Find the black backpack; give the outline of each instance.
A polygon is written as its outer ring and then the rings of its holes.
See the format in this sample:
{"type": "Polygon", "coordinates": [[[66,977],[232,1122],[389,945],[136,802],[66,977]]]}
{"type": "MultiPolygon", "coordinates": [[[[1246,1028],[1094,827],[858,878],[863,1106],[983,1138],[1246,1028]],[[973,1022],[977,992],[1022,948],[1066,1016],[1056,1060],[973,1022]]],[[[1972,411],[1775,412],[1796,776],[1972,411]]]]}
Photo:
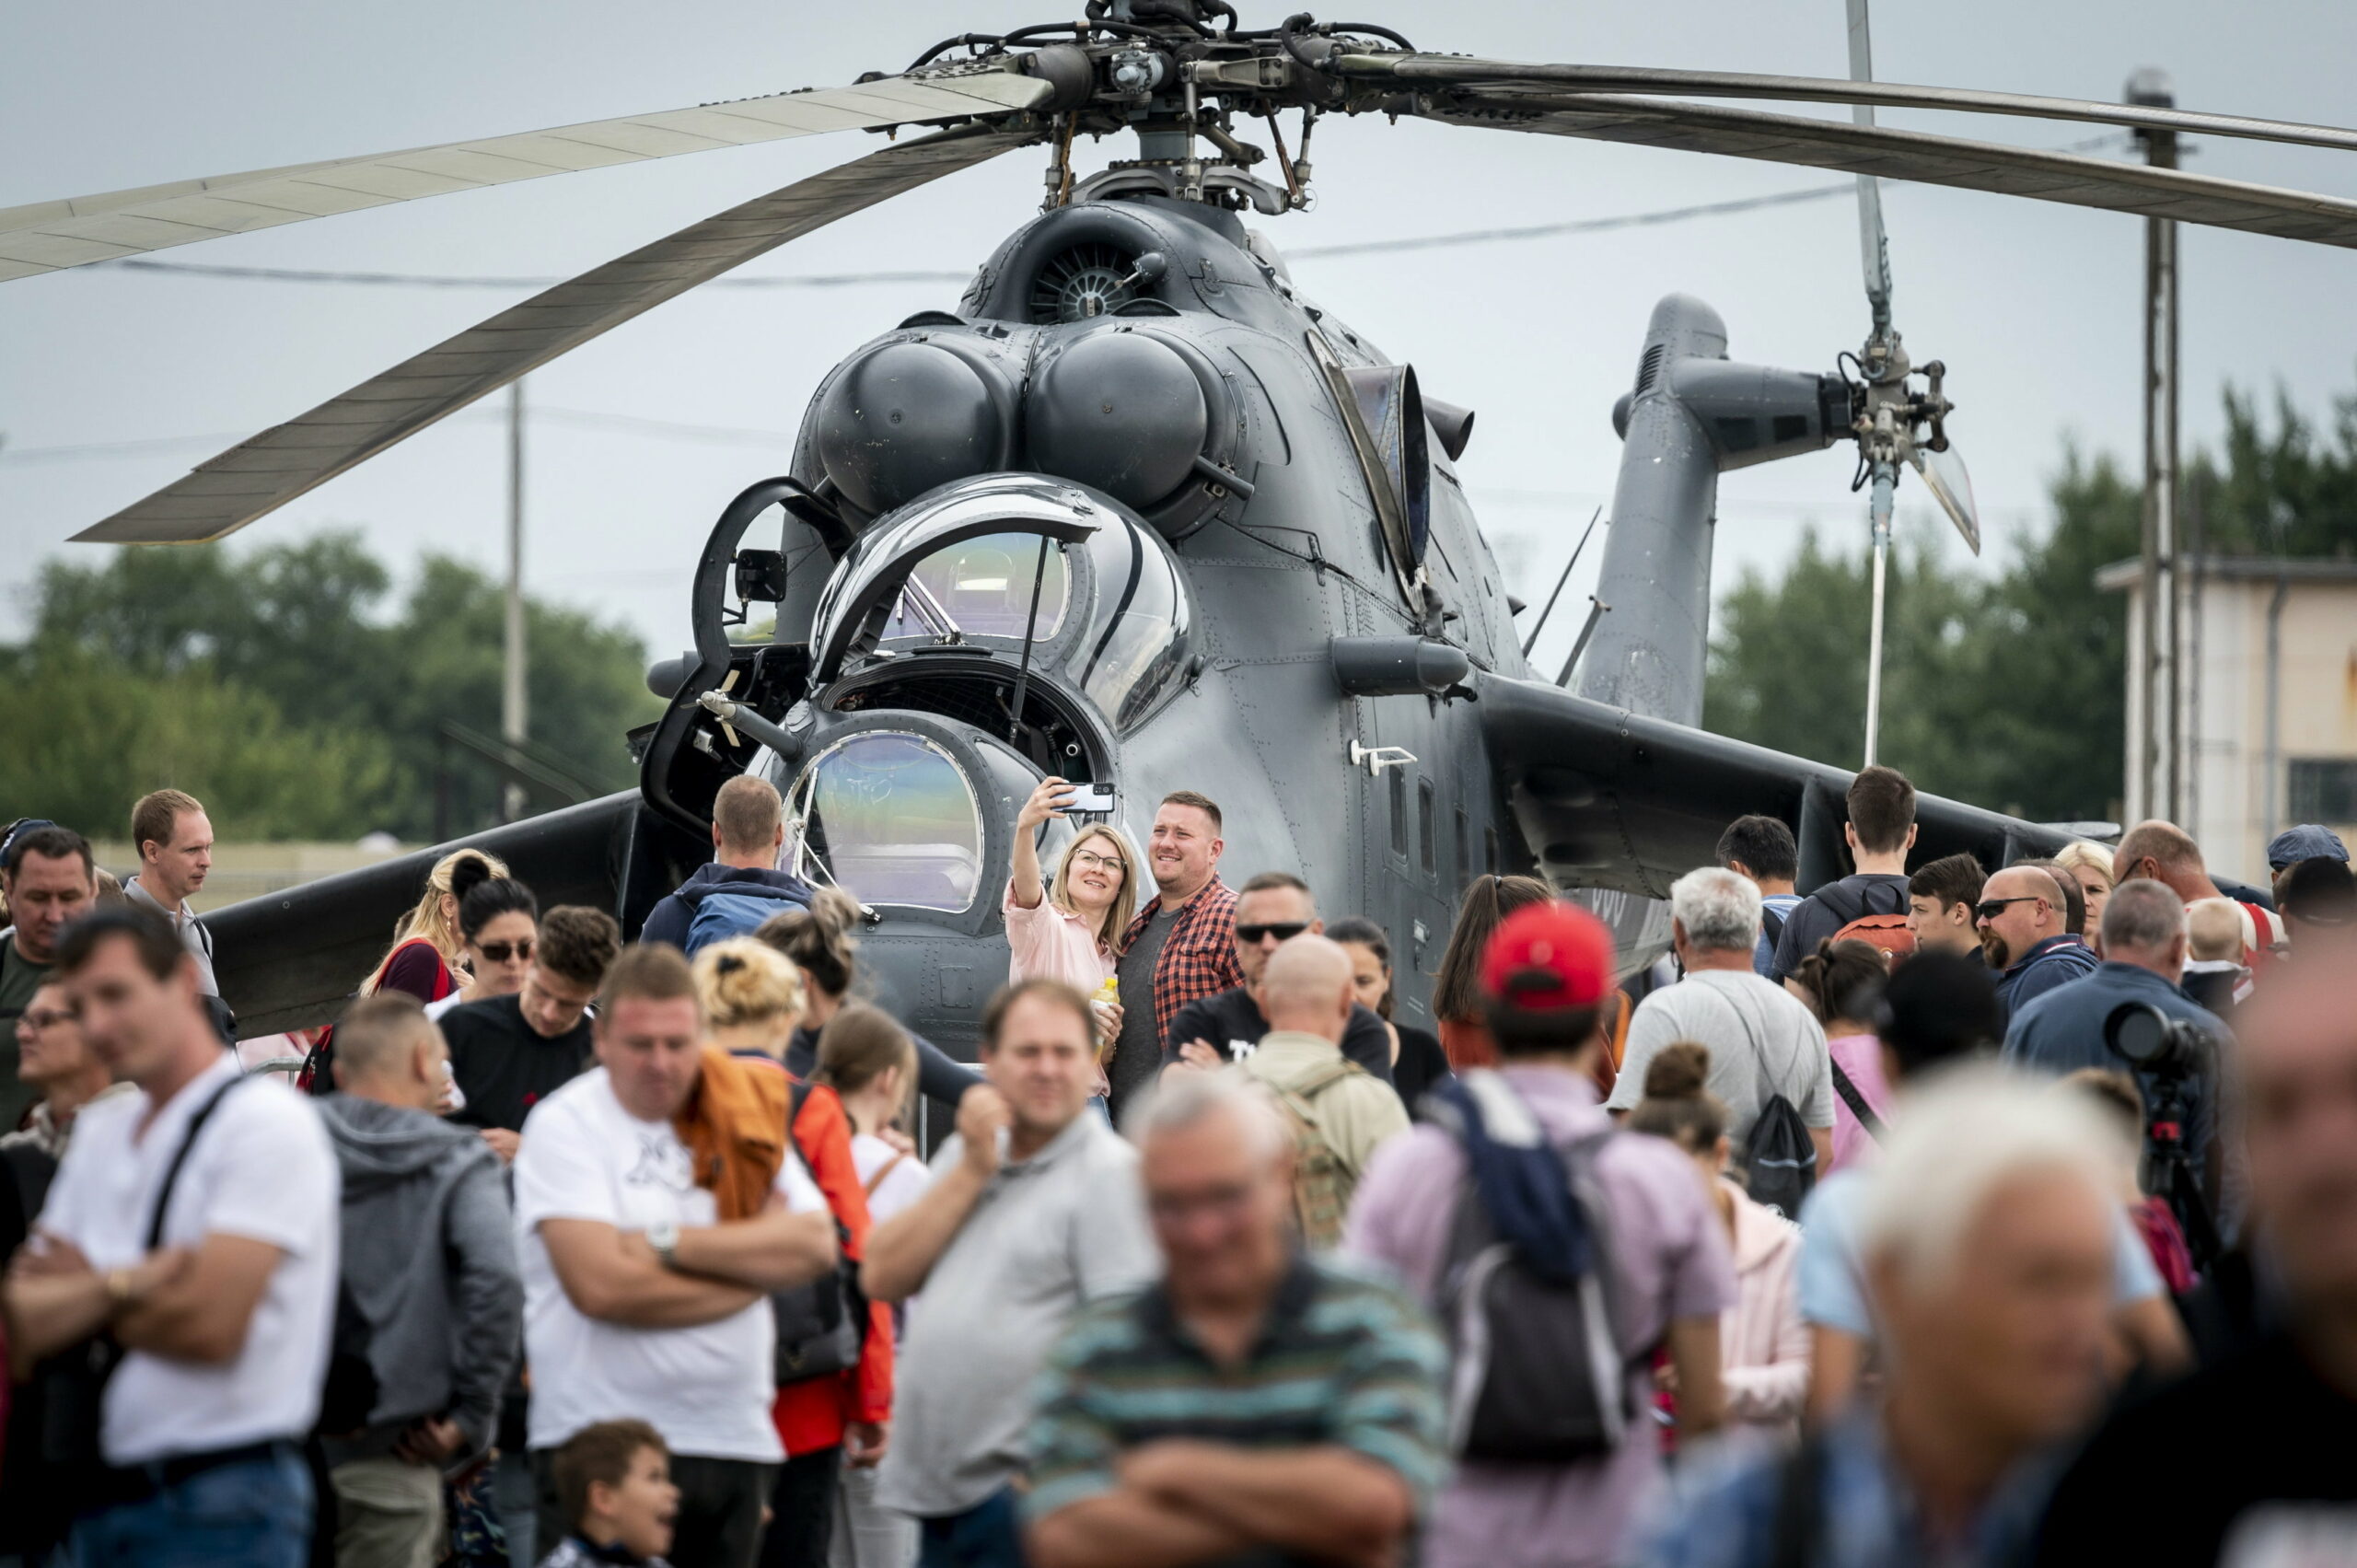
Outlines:
{"type": "Polygon", "coordinates": [[[1780,1092],[1770,1095],[1746,1137],[1741,1157],[1747,1192],[1755,1201],[1796,1223],[1803,1203],[1817,1180],[1817,1154],[1807,1127],[1792,1101],[1780,1092]]]}
{"type": "Polygon", "coordinates": [[[1612,1307],[1613,1251],[1594,1173],[1596,1152],[1615,1133],[1607,1130],[1554,1150],[1595,1240],[1595,1266],[1574,1281],[1560,1283],[1532,1272],[1496,1233],[1469,1178],[1452,1219],[1436,1304],[1452,1352],[1447,1415],[1450,1450],[1458,1459],[1559,1464],[1596,1458],[1619,1448],[1638,1413],[1631,1397],[1629,1363],[1621,1354],[1612,1307]]]}
{"type": "MultiPolygon", "coordinates": [[[[859,1286],[858,1265],[850,1260],[849,1231],[837,1217],[838,1260],[833,1270],[801,1286],[771,1295],[775,1329],[774,1383],[781,1387],[828,1376],[857,1365],[864,1348],[870,1319],[869,1303],[859,1286]]],[[[789,1156],[801,1162],[816,1181],[793,1130],[813,1086],[806,1082],[793,1087],[786,1120],[789,1156]]]]}

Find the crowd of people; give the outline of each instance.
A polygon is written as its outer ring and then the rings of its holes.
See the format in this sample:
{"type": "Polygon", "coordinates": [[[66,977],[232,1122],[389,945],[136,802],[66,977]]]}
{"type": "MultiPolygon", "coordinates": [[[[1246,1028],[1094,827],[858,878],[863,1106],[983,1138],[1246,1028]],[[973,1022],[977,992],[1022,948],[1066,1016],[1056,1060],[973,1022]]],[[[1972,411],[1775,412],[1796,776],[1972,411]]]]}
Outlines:
{"type": "Polygon", "coordinates": [[[1464,889],[1422,1029],[1396,1005],[1390,935],[1369,919],[1324,919],[1316,889],[1285,866],[1225,881],[1221,807],[1192,790],[1160,801],[1143,850],[1048,779],[1019,807],[1003,906],[1010,963],[964,1063],[865,1000],[856,902],[781,868],[786,823],[774,788],[732,778],[714,801],[712,861],[626,935],[609,911],[540,904],[492,854],[449,854],[331,1027],[307,1033],[300,1074],[247,1070],[192,898],[209,872],[214,829],[199,801],[162,790],[134,811],[138,873],[111,888],[71,828],[19,823],[0,845],[0,1003],[15,1051],[0,1061],[0,1323],[10,1377],[0,1469],[0,1568],[110,1564],[761,1568],[1179,1568],[1197,1563],[1713,1568],[2357,1561],[2357,886],[2338,837],[2304,825],[2270,843],[2270,889],[2219,882],[2190,836],[2165,821],[2005,866],[1918,853],[1912,786],[1870,767],[1847,796],[1848,873],[1804,893],[1790,826],[1747,816],[1667,891],[1670,952],[1650,964],[1536,878],[1489,875],[1464,889]],[[926,1099],[952,1130],[921,1148],[926,1099]]]}

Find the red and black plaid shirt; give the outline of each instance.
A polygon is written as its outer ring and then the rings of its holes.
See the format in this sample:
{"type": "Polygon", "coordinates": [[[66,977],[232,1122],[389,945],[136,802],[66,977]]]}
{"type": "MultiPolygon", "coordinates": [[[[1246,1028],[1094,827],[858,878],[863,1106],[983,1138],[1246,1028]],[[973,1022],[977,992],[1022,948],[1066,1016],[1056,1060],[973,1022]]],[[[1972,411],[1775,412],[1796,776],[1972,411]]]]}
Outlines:
{"type": "MultiPolygon", "coordinates": [[[[1236,894],[1215,878],[1181,910],[1159,954],[1154,978],[1154,1013],[1155,1040],[1163,1041],[1177,1013],[1190,1002],[1242,985],[1244,979],[1234,939],[1236,894]]],[[[1158,894],[1141,910],[1123,936],[1123,951],[1135,943],[1162,906],[1158,894]]]]}

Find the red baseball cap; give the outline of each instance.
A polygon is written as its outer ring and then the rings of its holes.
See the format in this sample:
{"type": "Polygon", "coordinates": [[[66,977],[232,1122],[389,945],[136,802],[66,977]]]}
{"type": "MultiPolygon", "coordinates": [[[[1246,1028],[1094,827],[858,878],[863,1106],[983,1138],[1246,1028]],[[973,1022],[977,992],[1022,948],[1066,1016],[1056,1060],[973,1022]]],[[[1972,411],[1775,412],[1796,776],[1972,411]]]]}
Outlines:
{"type": "Polygon", "coordinates": [[[1600,1002],[1613,984],[1615,949],[1608,926],[1584,908],[1552,900],[1518,909],[1498,926],[1485,948],[1481,971],[1482,990],[1489,998],[1518,1008],[1538,1011],[1592,1007],[1600,1002]]]}

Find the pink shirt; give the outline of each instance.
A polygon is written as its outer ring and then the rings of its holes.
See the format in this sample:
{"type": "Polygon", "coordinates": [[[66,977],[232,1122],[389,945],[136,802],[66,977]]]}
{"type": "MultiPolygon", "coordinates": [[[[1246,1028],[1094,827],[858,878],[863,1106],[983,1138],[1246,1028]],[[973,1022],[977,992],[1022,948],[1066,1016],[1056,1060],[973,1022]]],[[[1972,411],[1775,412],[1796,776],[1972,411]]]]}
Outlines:
{"type": "MultiPolygon", "coordinates": [[[[1869,1033],[1829,1039],[1829,1051],[1877,1119],[1887,1124],[1888,1088],[1883,1074],[1881,1044],[1876,1037],[1869,1033]]],[[[1832,1132],[1832,1152],[1826,1174],[1857,1164],[1870,1164],[1876,1156],[1875,1140],[1852,1112],[1844,1098],[1837,1092],[1833,1095],[1835,1118],[1832,1132]]]]}
{"type": "Polygon", "coordinates": [[[1809,1338],[1798,1305],[1797,1272],[1801,1238],[1800,1228],[1728,1183],[1734,1201],[1734,1256],[1737,1298],[1721,1318],[1722,1373],[1731,1421],[1787,1435],[1795,1434],[1807,1385],[1809,1338]]]}
{"type": "Polygon", "coordinates": [[[1015,902],[1011,880],[1002,904],[1010,947],[1010,984],[1035,978],[1058,979],[1092,996],[1106,980],[1115,975],[1116,957],[1095,937],[1084,917],[1062,911],[1044,893],[1037,908],[1026,909],[1015,902]]]}
{"type": "MultiPolygon", "coordinates": [[[[1463,1462],[1435,1502],[1422,1544],[1425,1568],[1602,1568],[1620,1562],[1623,1539],[1661,1480],[1657,1429],[1641,1420],[1615,1453],[1591,1461],[1558,1466],[1463,1462]]],[[[1643,1353],[1660,1341],[1673,1318],[1718,1318],[1736,1298],[1725,1231],[1689,1157],[1666,1140],[1632,1133],[1615,1135],[1600,1150],[1596,1162],[1616,1264],[1614,1325],[1631,1368],[1632,1395],[1640,1411],[1651,1404],[1651,1377],[1643,1353]]],[[[1435,1298],[1452,1217],[1466,1179],[1464,1156],[1454,1136],[1437,1126],[1418,1125],[1383,1144],[1357,1188],[1346,1224],[1342,1251],[1387,1265],[1428,1307],[1435,1298]]],[[[1561,1143],[1609,1126],[1591,1081],[1559,1070],[1507,1066],[1502,1074],[1529,1106],[1550,1140],[1561,1143]]]]}

